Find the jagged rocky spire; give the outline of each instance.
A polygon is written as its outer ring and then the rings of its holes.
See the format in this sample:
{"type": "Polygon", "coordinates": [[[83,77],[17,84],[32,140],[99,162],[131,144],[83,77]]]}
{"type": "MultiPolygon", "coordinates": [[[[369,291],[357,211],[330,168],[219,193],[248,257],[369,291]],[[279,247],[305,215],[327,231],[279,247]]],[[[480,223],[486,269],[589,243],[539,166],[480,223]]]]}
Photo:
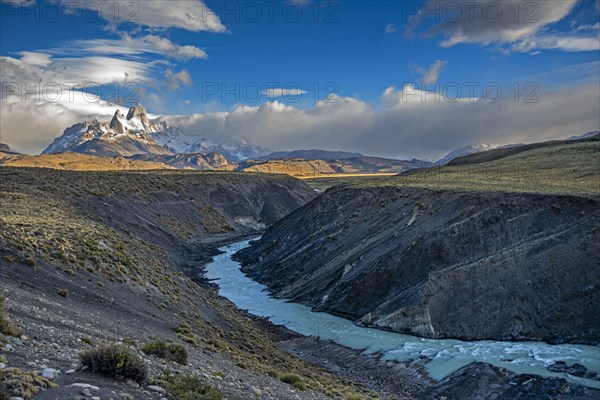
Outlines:
{"type": "Polygon", "coordinates": [[[124,125],[122,119],[123,121],[124,116],[123,115],[119,109],[117,109],[110,123],[109,127],[116,133],[117,133],[121,134],[126,133],[127,130],[124,125]]]}
{"type": "Polygon", "coordinates": [[[135,106],[130,108],[128,113],[127,116],[127,120],[131,120],[133,118],[138,118],[142,124],[146,127],[149,125],[149,119],[143,106],[139,103],[138,102],[135,106]]]}

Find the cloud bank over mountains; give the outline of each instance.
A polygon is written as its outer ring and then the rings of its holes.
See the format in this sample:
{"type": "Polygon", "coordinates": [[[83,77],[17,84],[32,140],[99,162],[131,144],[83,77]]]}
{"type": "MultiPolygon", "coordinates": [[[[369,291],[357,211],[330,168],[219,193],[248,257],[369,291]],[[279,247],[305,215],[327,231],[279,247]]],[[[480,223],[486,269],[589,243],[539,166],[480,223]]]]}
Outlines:
{"type": "MultiPolygon", "coordinates": [[[[600,85],[596,84],[539,92],[536,103],[514,102],[513,94],[509,92],[494,103],[481,98],[444,99],[439,93],[421,91],[411,86],[401,88],[391,87],[382,92],[381,106],[373,106],[357,98],[336,96],[320,101],[307,108],[296,107],[273,101],[254,106],[238,105],[232,111],[159,117],[171,124],[176,124],[187,134],[205,136],[212,139],[227,136],[249,139],[251,142],[278,150],[308,148],[355,151],[378,156],[405,158],[414,157],[436,159],[450,150],[468,143],[486,143],[503,144],[540,141],[565,137],[600,129],[600,119],[597,112],[600,107],[600,101],[597,95],[600,85]]],[[[3,140],[16,149],[31,152],[39,152],[68,126],[76,122],[102,115],[107,119],[114,113],[115,105],[107,102],[65,101],[58,103],[20,103],[13,95],[13,100],[5,104],[0,129],[4,132],[11,132],[10,136],[3,136],[3,140]]],[[[75,92],[75,98],[79,98],[80,92],[75,92]]]]}

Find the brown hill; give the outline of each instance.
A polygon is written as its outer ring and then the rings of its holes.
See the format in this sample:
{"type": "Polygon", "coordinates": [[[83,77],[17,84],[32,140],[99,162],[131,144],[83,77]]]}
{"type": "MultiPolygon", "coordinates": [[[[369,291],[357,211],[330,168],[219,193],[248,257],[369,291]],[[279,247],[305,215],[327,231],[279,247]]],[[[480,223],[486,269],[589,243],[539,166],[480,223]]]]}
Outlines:
{"type": "Polygon", "coordinates": [[[336,160],[327,160],[323,159],[309,160],[300,158],[296,159],[251,160],[241,163],[238,168],[239,171],[271,173],[281,173],[299,177],[317,177],[320,175],[343,174],[363,174],[386,173],[398,173],[417,168],[421,168],[431,166],[431,163],[418,160],[400,160],[361,156],[361,157],[348,158],[336,160]]]}
{"type": "Polygon", "coordinates": [[[123,157],[100,157],[68,152],[64,153],[36,155],[30,155],[9,153],[0,151],[0,166],[9,167],[29,167],[65,170],[94,171],[125,170],[146,170],[171,169],[175,168],[163,163],[133,160],[130,160],[123,157]]]}

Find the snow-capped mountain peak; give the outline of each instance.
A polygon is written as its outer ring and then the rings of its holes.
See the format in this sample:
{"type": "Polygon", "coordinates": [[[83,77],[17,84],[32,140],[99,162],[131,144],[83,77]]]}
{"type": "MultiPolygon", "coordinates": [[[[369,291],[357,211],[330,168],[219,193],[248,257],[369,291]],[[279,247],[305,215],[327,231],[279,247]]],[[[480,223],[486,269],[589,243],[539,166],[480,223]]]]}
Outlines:
{"type": "Polygon", "coordinates": [[[188,134],[176,125],[169,125],[163,120],[151,120],[141,104],[137,104],[129,109],[126,116],[118,108],[109,122],[101,122],[96,118],[91,123],[85,122],[76,124],[66,129],[62,135],[54,140],[43,153],[56,153],[70,151],[98,154],[117,154],[122,155],[145,154],[198,153],[204,155],[212,153],[219,153],[231,161],[241,161],[251,158],[256,158],[272,153],[270,149],[254,145],[245,139],[224,137],[212,140],[201,134],[188,134]]]}
{"type": "Polygon", "coordinates": [[[165,123],[152,123],[149,119],[143,107],[139,103],[134,107],[130,108],[126,118],[118,108],[109,123],[101,122],[96,118],[89,124],[86,120],[82,123],[78,123],[66,129],[62,135],[54,140],[43,152],[44,154],[52,153],[56,153],[73,150],[76,147],[95,140],[99,140],[107,142],[117,142],[120,140],[126,140],[136,142],[142,147],[147,146],[152,146],[154,152],[158,145],[150,134],[161,131],[167,127],[165,123]]]}

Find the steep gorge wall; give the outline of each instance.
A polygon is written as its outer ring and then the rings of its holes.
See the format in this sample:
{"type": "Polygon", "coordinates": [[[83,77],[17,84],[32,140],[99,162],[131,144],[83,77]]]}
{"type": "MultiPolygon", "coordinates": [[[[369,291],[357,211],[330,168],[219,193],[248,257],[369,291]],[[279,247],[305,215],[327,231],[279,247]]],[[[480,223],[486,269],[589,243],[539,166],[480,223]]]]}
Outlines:
{"type": "Polygon", "coordinates": [[[433,338],[520,340],[544,340],[556,342],[599,343],[600,334],[600,201],[592,198],[527,194],[457,192],[410,188],[340,188],[332,189],[271,227],[259,242],[239,255],[245,266],[244,271],[269,286],[276,296],[291,299],[371,326],[433,338]]]}

